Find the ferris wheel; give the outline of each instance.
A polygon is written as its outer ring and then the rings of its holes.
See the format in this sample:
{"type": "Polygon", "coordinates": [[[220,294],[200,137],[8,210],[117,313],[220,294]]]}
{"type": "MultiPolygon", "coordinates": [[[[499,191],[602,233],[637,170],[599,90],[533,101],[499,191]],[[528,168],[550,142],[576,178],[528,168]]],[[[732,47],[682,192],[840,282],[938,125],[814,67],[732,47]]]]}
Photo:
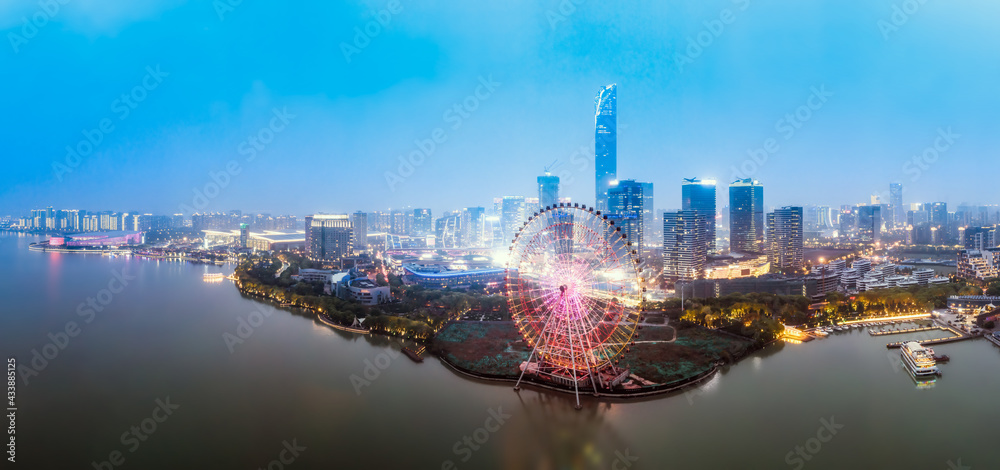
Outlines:
{"type": "Polygon", "coordinates": [[[609,388],[621,382],[629,373],[615,365],[630,343],[636,330],[645,289],[638,274],[638,248],[628,239],[628,229],[592,208],[561,204],[545,208],[528,219],[513,239],[506,269],[506,295],[511,314],[521,334],[532,349],[516,386],[515,391],[526,373],[563,386],[573,386],[579,407],[579,388],[588,386],[609,388]]]}

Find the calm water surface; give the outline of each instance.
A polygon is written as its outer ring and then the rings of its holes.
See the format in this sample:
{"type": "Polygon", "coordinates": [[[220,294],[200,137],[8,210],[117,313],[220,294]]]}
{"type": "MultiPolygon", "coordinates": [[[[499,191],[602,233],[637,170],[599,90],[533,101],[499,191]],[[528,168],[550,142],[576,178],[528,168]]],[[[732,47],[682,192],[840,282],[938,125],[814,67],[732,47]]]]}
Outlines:
{"type": "Polygon", "coordinates": [[[398,354],[397,341],[374,337],[359,337],[331,330],[309,317],[241,297],[231,282],[204,283],[203,272],[229,272],[232,268],[85,255],[28,252],[29,237],[0,233],[0,261],[6,274],[0,284],[0,351],[25,366],[71,321],[81,330],[38,373],[18,382],[17,460],[23,468],[107,468],[111,452],[118,451],[124,461],[112,468],[267,468],[293,441],[305,450],[284,453],[287,468],[489,468],[493,469],[668,468],[784,469],[803,468],[949,469],[949,461],[976,469],[1000,468],[995,442],[1000,423],[996,402],[1000,386],[1000,349],[981,339],[935,347],[953,359],[933,388],[918,389],[884,344],[896,337],[873,338],[860,330],[801,345],[776,345],[747,358],[696,390],[639,402],[600,403],[589,400],[576,412],[567,397],[528,390],[515,393],[510,385],[472,381],[454,374],[432,357],[419,365],[398,354]],[[241,343],[225,342],[225,334],[236,336],[240,320],[251,318],[256,326],[241,343]],[[133,278],[118,294],[102,293],[118,272],[133,278]],[[167,399],[178,408],[156,424],[153,409],[167,399]],[[80,304],[100,295],[109,304],[91,315],[80,304]],[[819,433],[824,419],[836,429],[836,434],[819,433]],[[802,445],[808,460],[788,453],[802,445]],[[145,440],[125,435],[135,425],[145,440]]]}

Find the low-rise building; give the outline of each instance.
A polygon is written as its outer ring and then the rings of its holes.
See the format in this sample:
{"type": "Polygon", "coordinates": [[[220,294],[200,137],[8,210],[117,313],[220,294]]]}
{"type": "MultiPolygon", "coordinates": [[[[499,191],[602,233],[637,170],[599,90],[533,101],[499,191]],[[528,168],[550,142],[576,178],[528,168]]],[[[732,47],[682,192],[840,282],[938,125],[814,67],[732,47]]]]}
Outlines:
{"type": "Polygon", "coordinates": [[[357,270],[352,270],[335,273],[331,277],[330,291],[339,298],[358,302],[364,305],[375,305],[388,302],[392,300],[391,291],[389,286],[380,286],[366,277],[360,276],[357,270]]]}
{"type": "Polygon", "coordinates": [[[486,269],[451,270],[443,266],[425,266],[414,264],[403,265],[403,282],[410,285],[418,284],[428,288],[452,288],[467,287],[476,284],[486,287],[495,287],[501,285],[505,279],[505,268],[486,269]]]}
{"type": "Polygon", "coordinates": [[[972,295],[974,296],[950,296],[947,301],[947,308],[955,310],[963,313],[967,313],[990,306],[994,308],[1000,304],[1000,296],[972,295]]]}
{"type": "Polygon", "coordinates": [[[302,268],[298,273],[297,277],[293,276],[293,278],[297,278],[299,281],[308,282],[317,282],[330,283],[333,275],[338,271],[330,270],[312,269],[302,268]]]}
{"type": "Polygon", "coordinates": [[[957,276],[976,282],[982,282],[997,278],[1000,273],[1000,248],[992,248],[981,250],[965,250],[958,253],[957,270],[957,276]]]}

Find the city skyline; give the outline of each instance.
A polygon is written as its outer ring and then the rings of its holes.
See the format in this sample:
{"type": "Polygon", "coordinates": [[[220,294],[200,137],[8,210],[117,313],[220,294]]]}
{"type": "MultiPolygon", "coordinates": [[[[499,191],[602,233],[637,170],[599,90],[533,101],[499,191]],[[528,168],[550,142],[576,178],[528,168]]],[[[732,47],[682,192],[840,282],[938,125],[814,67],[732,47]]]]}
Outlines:
{"type": "MultiPolygon", "coordinates": [[[[770,189],[767,207],[854,204],[886,191],[887,181],[904,183],[903,202],[995,203],[962,182],[968,169],[986,162],[998,146],[990,133],[993,65],[979,60],[995,35],[985,19],[997,6],[986,2],[948,7],[925,5],[902,27],[884,32],[878,22],[891,21],[891,1],[858,5],[767,6],[732,1],[692,6],[682,22],[665,5],[642,9],[626,6],[613,18],[603,17],[596,5],[578,5],[573,15],[561,16],[552,6],[512,5],[487,7],[494,20],[483,28],[470,28],[473,11],[460,5],[447,15],[404,5],[358,54],[341,52],[355,40],[347,31],[365,27],[385,5],[353,6],[335,16],[321,4],[306,21],[338,21],[343,28],[315,28],[312,39],[328,45],[329,56],[307,58],[280,40],[270,45],[247,35],[246,23],[282,20],[251,4],[217,14],[210,6],[165,2],[103,10],[69,6],[28,42],[4,50],[13,68],[3,77],[17,93],[6,102],[24,115],[3,117],[12,169],[1,177],[0,214],[14,214],[40,206],[108,207],[119,194],[132,194],[141,212],[174,213],[183,205],[198,207],[195,189],[229,177],[226,187],[199,209],[216,212],[239,207],[274,213],[347,212],[406,207],[430,207],[435,213],[488,203],[493,197],[534,194],[535,177],[555,159],[563,195],[590,206],[592,202],[594,93],[607,84],[618,83],[618,175],[670,188],[679,178],[694,175],[727,183],[742,175],[760,180],[770,189]],[[271,179],[308,186],[348,183],[352,192],[324,201],[306,200],[293,191],[261,192],[258,187],[271,179]],[[160,48],[139,52],[133,44],[157,43],[178,27],[205,31],[182,54],[160,48]],[[725,7],[736,16],[707,46],[692,45],[725,7]],[[71,51],[93,37],[94,56],[117,57],[113,67],[94,68],[71,51]],[[242,41],[252,53],[236,66],[214,54],[242,41]],[[756,48],[771,67],[743,66],[735,59],[756,48]],[[94,149],[74,166],[66,163],[67,146],[87,150],[88,134],[94,149]],[[399,170],[399,158],[430,149],[411,173],[399,170]],[[58,84],[45,78],[74,67],[80,71],[72,82],[58,84]],[[836,62],[812,55],[814,42],[825,43],[836,62]],[[935,94],[928,96],[913,76],[935,83],[935,94]],[[139,28],[150,16],[162,19],[157,28],[139,28]],[[439,20],[442,27],[431,33],[421,24],[439,20]],[[248,139],[256,135],[271,143],[257,148],[248,139]],[[239,163],[239,173],[224,174],[230,161],[239,163]],[[441,185],[441,181],[471,181],[476,185],[441,185]],[[496,53],[491,59],[471,54],[485,49],[496,53]],[[113,130],[97,133],[105,117],[113,130]],[[918,47],[922,54],[898,54],[918,47]],[[120,96],[135,95],[130,106],[120,96]]],[[[17,34],[21,16],[33,14],[33,5],[5,7],[0,24],[17,34]]]]}

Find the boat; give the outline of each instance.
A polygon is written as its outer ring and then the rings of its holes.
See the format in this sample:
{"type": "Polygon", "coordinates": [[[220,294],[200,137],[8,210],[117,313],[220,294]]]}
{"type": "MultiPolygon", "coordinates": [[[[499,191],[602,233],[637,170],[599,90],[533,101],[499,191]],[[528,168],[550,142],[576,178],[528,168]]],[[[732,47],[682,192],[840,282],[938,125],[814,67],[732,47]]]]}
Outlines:
{"type": "Polygon", "coordinates": [[[346,326],[338,324],[325,314],[323,313],[318,314],[318,318],[322,323],[340,330],[345,331],[362,334],[370,334],[370,330],[362,326],[363,320],[359,320],[356,316],[351,326],[346,326]]]}
{"type": "Polygon", "coordinates": [[[932,348],[925,348],[926,352],[933,357],[936,362],[945,363],[950,361],[950,357],[947,355],[936,355],[932,348]]]}
{"type": "Polygon", "coordinates": [[[204,273],[203,276],[203,280],[208,281],[220,281],[224,279],[224,275],[221,273],[204,273]]]}
{"type": "Polygon", "coordinates": [[[916,377],[928,377],[941,375],[934,358],[923,346],[921,346],[918,342],[912,341],[902,345],[901,350],[901,354],[903,361],[910,373],[916,377]]]}

